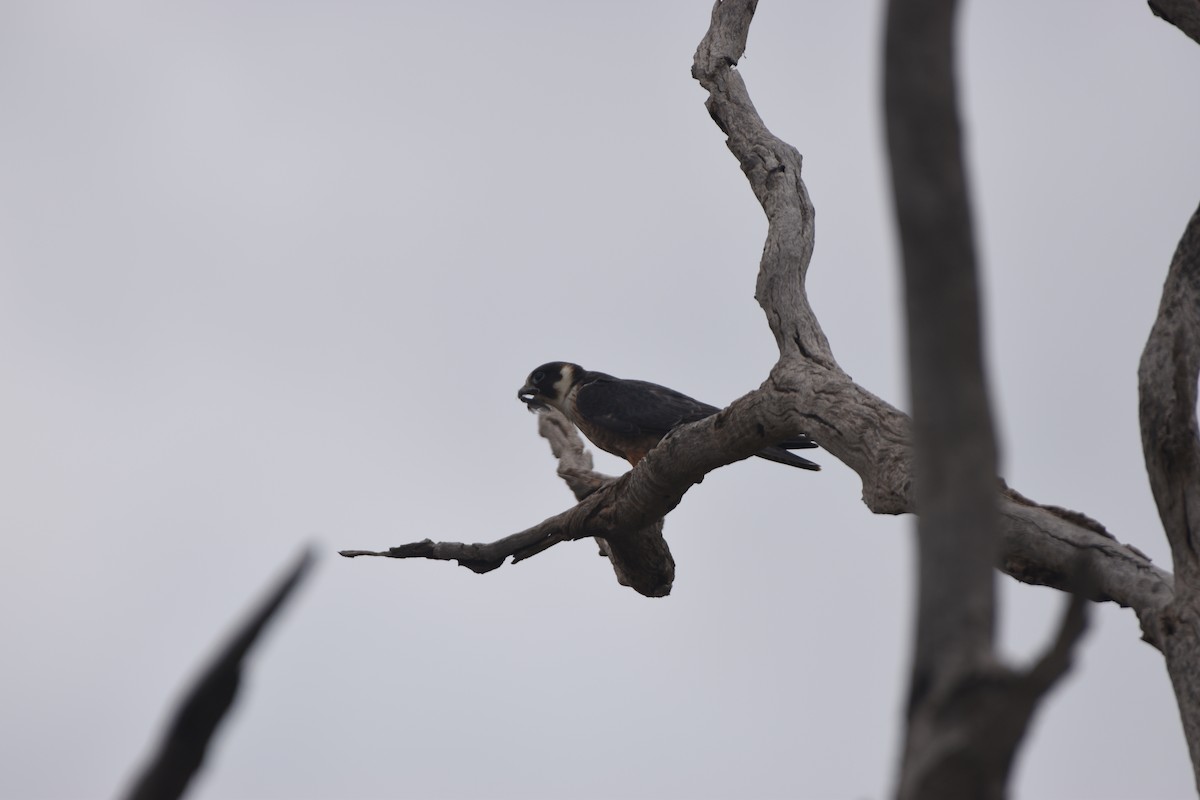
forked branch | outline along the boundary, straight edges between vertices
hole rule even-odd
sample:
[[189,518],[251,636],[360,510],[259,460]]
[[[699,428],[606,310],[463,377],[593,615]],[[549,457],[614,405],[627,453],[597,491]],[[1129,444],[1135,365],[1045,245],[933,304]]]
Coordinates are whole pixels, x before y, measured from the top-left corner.
[[[766,129],[735,66],[742,55],[756,3],[751,0],[716,2],[710,26],[696,54],[692,73],[708,93],[707,107],[743,170],[770,223],[755,291],[780,350],[780,359],[766,382],[716,417],[678,429],[627,474],[607,485],[584,477],[584,488],[597,487],[575,508],[493,545],[457,545],[466,559],[488,565],[562,541],[592,536],[632,541],[673,508],[687,490],[711,470],[747,457],[765,444],[806,432],[862,478],[864,504],[875,513],[913,513],[911,422],[902,412],[852,381],[838,365],[806,295],[804,281],[812,253],[814,212],[801,175],[801,154]],[[1021,581],[1068,589],[1072,564],[1081,551],[1095,553],[1096,597],[1136,608],[1144,622],[1172,599],[1172,576],[1086,518],[1009,493],[1000,499],[999,567]],[[798,491],[812,490],[810,482],[798,482]],[[656,548],[650,548],[651,560],[662,558]]]

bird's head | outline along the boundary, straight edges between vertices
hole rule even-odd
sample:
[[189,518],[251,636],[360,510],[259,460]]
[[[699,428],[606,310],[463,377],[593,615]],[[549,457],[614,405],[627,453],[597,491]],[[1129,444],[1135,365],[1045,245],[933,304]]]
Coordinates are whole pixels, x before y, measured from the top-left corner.
[[524,386],[518,391],[518,398],[532,411],[537,411],[549,406],[562,410],[561,404],[564,400],[577,379],[585,371],[578,365],[566,362],[549,362],[538,367],[529,375]]

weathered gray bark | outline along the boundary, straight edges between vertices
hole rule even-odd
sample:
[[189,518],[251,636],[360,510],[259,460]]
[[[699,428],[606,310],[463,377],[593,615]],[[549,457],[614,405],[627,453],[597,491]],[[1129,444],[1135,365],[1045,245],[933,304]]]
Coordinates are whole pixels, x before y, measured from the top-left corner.
[[[747,457],[765,444],[805,431],[862,478],[864,503],[874,513],[897,514],[914,512],[910,418],[854,382],[839,367],[807,298],[804,283],[813,244],[813,208],[801,177],[801,156],[794,148],[771,134],[758,116],[735,65],[743,53],[755,2],[718,2],[714,7],[711,25],[697,51],[692,74],[710,94],[706,106],[727,139],[770,223],[755,292],[780,350],[781,358],[762,387],[738,400],[718,416],[678,429],[633,470],[589,494],[576,506],[519,533],[485,544],[424,541],[380,551],[348,550],[342,554],[457,560],[463,566],[482,573],[501,566],[509,555],[518,561],[562,541],[598,536],[611,543],[632,538],[675,507],[685,492],[711,470]],[[1028,583],[1067,589],[1080,552],[1094,555],[1094,598],[1134,608],[1143,621],[1155,616],[1173,597],[1173,578],[1134,548],[1122,544],[1093,519],[1058,507],[1041,505],[1006,488],[1002,497],[998,564],[1003,571]],[[665,560],[654,554],[646,572],[665,574]],[[1143,628],[1152,643],[1156,627]]]
[[[479,573],[529,557],[561,541],[597,536],[623,584],[655,597],[669,592],[674,565],[661,534],[663,518],[708,471],[747,457],[766,444],[805,432],[861,476],[864,502],[875,513],[900,514],[922,508],[918,639],[914,662],[908,733],[898,793],[903,797],[1002,797],[1014,753],[1043,694],[1068,670],[1074,644],[1085,628],[1084,599],[1116,601],[1137,611],[1145,639],[1165,652],[1195,766],[1200,764],[1200,459],[1195,413],[1200,354],[1200,211],[1193,217],[1171,267],[1160,312],[1140,369],[1144,449],[1156,499],[1173,549],[1178,581],[1084,514],[1032,501],[998,482],[980,362],[971,234],[956,115],[950,53],[954,0],[894,0],[889,24],[888,93],[892,164],[907,276],[918,459],[914,464],[912,420],[850,379],[838,365],[805,294],[805,279],[813,245],[813,208],[801,176],[802,156],[766,130],[735,67],[744,50],[756,0],[717,0],[692,73],[710,95],[706,104],[770,221],[755,290],[781,354],[767,381],[716,416],[674,431],[636,467],[615,480],[595,474],[578,438],[561,421],[543,417],[539,426],[560,460],[559,472],[580,500],[576,506],[520,533],[489,544],[419,542],[382,552],[346,551],[342,554],[453,559]],[[1072,597],[1055,641],[1031,669],[1017,672],[996,662],[991,645],[992,565],[1025,582],[1067,590]],[[1196,0],[1156,0],[1150,7],[1200,42]]]
[[[669,594],[674,578],[674,560],[662,534],[663,516],[679,502],[677,497],[655,517],[639,513],[635,505],[629,505],[635,514],[589,520],[591,514],[608,514],[613,502],[607,499],[609,492],[620,496],[628,482],[628,475],[615,478],[592,471],[592,459],[574,427],[558,411],[547,409],[539,414],[539,432],[550,444],[552,452],[559,461],[558,473],[575,495],[580,504],[524,531],[487,544],[423,541],[391,548],[385,551],[343,550],[340,554],[346,557],[371,556],[398,558],[418,557],[435,560],[453,560],[477,573],[489,572],[501,566],[510,555],[515,564],[563,541],[594,537],[603,555],[609,558],[619,583],[650,597],[661,597]],[[609,540],[601,534],[606,530],[619,532]]]
[[[713,24],[699,47],[692,73],[711,94],[707,105],[715,122],[729,135],[728,143],[771,221],[759,271],[757,296],[782,354],[766,383],[715,417],[678,429],[633,470],[587,496],[580,504],[521,532],[487,544],[420,542],[383,551],[346,550],[342,554],[447,559],[482,573],[499,567],[509,555],[517,561],[558,542],[590,537],[613,540],[632,535],[672,510],[689,488],[711,470],[747,457],[765,444],[805,431],[818,440],[824,449],[855,470],[863,481],[863,501],[874,513],[913,513],[911,423],[907,416],[851,380],[837,364],[803,290],[812,244],[812,207],[800,175],[801,157],[791,146],[770,134],[758,116],[735,66],[742,53],[754,2],[719,3],[714,7]],[[1041,505],[1006,488],[1000,501],[1001,524],[998,560],[1001,570],[1024,582],[1068,590],[1072,566],[1082,552],[1094,555],[1095,598],[1134,608],[1143,622],[1154,617],[1173,599],[1173,577],[1084,515],[1052,505]],[[1144,628],[1152,644],[1157,625]]]
[[[664,520],[660,517],[648,526],[629,536],[616,538],[611,542],[599,537],[595,539],[602,555],[610,560],[619,583],[634,589],[645,596],[660,597],[668,595],[673,584],[675,563],[662,533]],[[553,455],[560,461],[557,472],[580,501],[602,486],[613,482],[615,478],[594,472],[592,458],[574,426],[556,410],[549,408],[539,414],[538,432],[549,442]]]
[[1178,703],[1197,781],[1200,790],[1200,434],[1196,418],[1198,380],[1200,376],[1200,208],[1191,217],[1170,266],[1156,320],[1139,364],[1139,411],[1144,455],[1151,486],[1172,553],[1177,583],[1174,599],[1158,614],[1156,634],[1164,653]]
[[917,620],[905,745],[897,794],[901,798],[1004,798],[1013,758],[1042,695],[1068,669],[1073,645],[1084,629],[1083,600],[1075,597],[1056,643],[1027,674],[1000,666],[994,650],[994,571],[1000,522],[995,442],[983,360],[974,238],[959,119],[953,52],[957,0],[892,0],[888,6],[884,68],[887,135],[894,202],[903,259],[909,370],[914,426],[918,556]]

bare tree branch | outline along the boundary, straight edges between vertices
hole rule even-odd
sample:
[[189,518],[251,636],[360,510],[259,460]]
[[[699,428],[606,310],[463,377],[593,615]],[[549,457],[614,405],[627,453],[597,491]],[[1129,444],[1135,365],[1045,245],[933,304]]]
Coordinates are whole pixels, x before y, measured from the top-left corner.
[[[745,85],[734,67],[742,54],[754,2],[718,2],[713,8],[713,24],[698,48],[692,74],[711,93],[706,107],[728,137],[727,144],[739,161],[770,222],[759,273],[757,296],[781,348],[781,357],[753,406],[758,418],[774,435],[786,436],[805,431],[862,478],[864,503],[875,513],[897,514],[913,512],[911,422],[902,412],[853,382],[836,363],[805,294],[803,284],[812,250],[813,212],[800,172],[801,156],[766,129],[747,95]],[[1172,578],[1137,550],[1121,544],[1098,523],[1055,506],[1043,506],[1008,489],[1000,502],[1001,520],[1000,567],[1018,580],[1067,589],[1072,564],[1083,551],[1098,555],[1096,597],[1136,608],[1139,615],[1152,614],[1172,597]]]
[[[562,542],[595,536],[602,554],[610,559],[619,582],[650,598],[669,595],[674,579],[674,561],[662,533],[663,519],[693,483],[702,480],[703,474],[696,475],[693,482],[683,475],[677,478],[671,491],[657,499],[663,509],[658,517],[650,519],[635,506],[608,496],[643,491],[630,473],[616,479],[592,471],[592,459],[572,425],[553,408],[539,412],[539,433],[549,441],[553,455],[560,460],[558,472],[580,502],[576,506],[523,531],[490,543],[435,542],[429,539],[380,551],[344,550],[339,553],[346,557],[371,556],[452,560],[479,574],[499,568],[510,555],[516,564]],[[613,506],[627,513],[610,513]]]
[[944,681],[933,685],[923,701],[924,711],[910,719],[905,762],[898,793],[899,797],[942,798],[981,798],[987,800],[1004,797],[1004,783],[984,780],[989,776],[1004,776],[1011,770],[1013,759],[1043,695],[1070,668],[1072,655],[1086,627],[1086,590],[1070,596],[1059,629],[1047,651],[1028,670],[1014,670],[993,662],[981,664],[970,674],[961,673],[957,681]]
[[1000,521],[995,440],[984,370],[974,238],[959,121],[953,52],[957,0],[890,0],[885,37],[885,106],[893,195],[903,257],[910,380],[914,424],[919,584],[907,732],[898,791],[900,798],[1004,798],[1012,760],[1043,694],[1067,671],[1072,647],[1083,631],[1082,598],[1073,597],[1056,641],[1033,669],[1022,674],[999,665],[994,650],[994,570]]
[[1171,549],[1177,581],[1174,600],[1161,611],[1157,624],[1191,754],[1198,790],[1200,786],[1200,655],[1200,430],[1197,423],[1197,385],[1200,378],[1200,207],[1190,219],[1170,265],[1157,317],[1140,360],[1139,371],[1139,411],[1144,455],[1151,487]]
[[[874,513],[913,513],[911,422],[905,414],[857,384],[837,364],[805,293],[804,281],[813,245],[813,209],[800,173],[800,153],[768,131],[751,102],[737,67],[755,7],[753,0],[728,0],[714,4],[711,26],[697,50],[692,74],[710,94],[706,104],[769,218],[769,227],[755,291],[782,354],[767,381],[717,416],[676,430],[629,473],[589,494],[579,506],[538,526],[537,540],[491,549],[482,560],[495,566],[524,547],[592,536],[613,540],[663,517],[706,472],[749,456],[765,444],[806,432],[862,478],[864,503]],[[1002,570],[1025,582],[1068,589],[1070,566],[1082,551],[1096,555],[1096,597],[1134,608],[1145,623],[1173,597],[1172,578],[1137,550],[1122,544],[1095,522],[1053,506],[1043,506],[1009,491],[1000,501],[1001,523],[998,562]],[[546,524],[569,528],[566,534],[546,539]],[[469,551],[467,559],[479,558],[479,551]],[[1147,629],[1147,640],[1154,641],[1153,629]],[[349,555],[375,552],[343,551]],[[458,544],[462,548],[489,546]]]
[[892,0],[888,7],[885,55],[885,106],[894,203],[903,259],[909,369],[914,425],[919,577],[914,690],[935,680],[934,670],[965,670],[992,658],[995,553],[998,534],[996,448],[983,364],[974,241],[958,117],[952,43],[957,4],[954,0]]
[[210,742],[219,724],[236,700],[244,659],[267,625],[303,578],[313,562],[313,552],[306,550],[274,589],[243,623],[181,700],[154,757],[137,778],[127,796],[128,800],[171,800],[182,796],[191,780],[200,770]]
[[538,415],[538,433],[550,443],[552,453],[559,463],[557,472],[578,500],[582,500],[598,488],[613,482],[615,478],[594,471],[592,457],[575,428],[560,412],[546,405]]
[[[673,584],[675,563],[663,534],[664,519],[660,517],[649,525],[627,536],[619,536],[610,540],[596,536],[601,555],[610,560],[619,583],[649,597],[663,597],[669,594]],[[550,444],[553,455],[559,460],[558,474],[580,501],[597,489],[617,479],[592,471],[592,458],[574,426],[555,409],[547,407],[539,413],[538,431]]]
[[[631,534],[616,536],[610,541],[600,537],[595,538],[602,555],[610,560],[619,583],[650,597],[663,597],[670,593],[674,577],[674,561],[663,535],[663,519],[659,518],[650,525]],[[556,410],[547,406],[538,413],[538,431],[549,443],[553,454],[559,461],[558,474],[567,484],[578,500],[582,500],[601,487],[612,483],[617,479],[592,471],[592,458],[574,426]],[[522,557],[528,557],[556,543],[548,539],[539,549],[530,548]]]
[[[1046,651],[1034,664],[1026,674],[1031,696],[1037,700],[1071,668],[1076,646],[1088,628],[1087,610],[1088,591],[1085,584],[1068,596],[1067,605],[1057,635]],[[1090,583],[1092,579],[1091,564],[1086,558],[1081,564],[1080,575],[1082,583]]]
[[744,53],[749,26],[757,4],[756,0],[718,1],[713,7],[711,24],[694,57],[692,75],[710,95],[705,105],[714,121],[727,136],[727,145],[737,159],[768,219],[769,226],[757,280],[756,297],[765,312],[781,354],[781,363],[801,358],[828,368],[837,368],[827,340],[809,304],[804,285],[814,243],[814,209],[801,176],[802,157],[795,148],[770,133],[750,100],[744,81],[735,68]]
[[[764,127],[736,67],[745,47],[757,0],[717,0],[692,73],[709,95],[706,103],[770,222],[755,289],[781,354],[765,384],[711,418],[675,430],[627,474],[614,479],[594,473],[586,450],[565,421],[544,416],[539,423],[579,504],[525,531],[488,544],[418,542],[379,553],[343,550],[343,554],[454,559],[479,573],[535,554],[559,542],[597,536],[622,582],[650,595],[667,593],[674,568],[661,535],[661,519],[711,470],[747,457],[767,443],[806,433],[861,477],[864,503],[874,513],[914,513],[914,485],[921,493],[922,588],[909,724],[900,794],[906,797],[1002,797],[1013,756],[1043,695],[1064,675],[1085,625],[1085,598],[1133,607],[1141,620],[1144,638],[1166,653],[1196,765],[1200,759],[1200,608],[1198,604],[1200,484],[1195,404],[1200,357],[1200,234],[1194,217],[1177,254],[1141,369],[1143,436],[1148,467],[1181,578],[1177,589],[1174,578],[1084,514],[1030,500],[999,481],[981,366],[972,235],[957,123],[951,52],[955,0],[893,0],[889,15],[888,95],[891,154],[907,275],[907,292],[920,462],[913,462],[913,420],[851,380],[838,365],[805,293],[805,278],[813,251],[814,211],[801,175],[802,156]],[[1072,596],[1057,638],[1027,671],[997,664],[991,646],[992,565],[1022,581],[1063,589]],[[1154,0],[1151,8],[1196,39],[1196,0]],[[1088,561],[1089,580],[1078,582],[1080,560]]]

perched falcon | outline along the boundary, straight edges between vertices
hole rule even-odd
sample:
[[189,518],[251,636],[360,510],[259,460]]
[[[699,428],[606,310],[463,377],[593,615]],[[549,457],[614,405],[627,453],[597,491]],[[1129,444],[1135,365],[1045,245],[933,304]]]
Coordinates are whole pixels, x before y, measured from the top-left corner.
[[[533,411],[549,406],[558,410],[595,445],[636,465],[668,432],[680,425],[707,418],[721,410],[671,389],[646,381],[620,379],[603,373],[588,371],[573,363],[551,362],[534,369],[518,393],[518,398]],[[818,445],[806,436],[802,436],[764,448],[756,453],[758,457],[803,469],[820,470],[818,464],[793,454],[788,450],[814,448]]]

